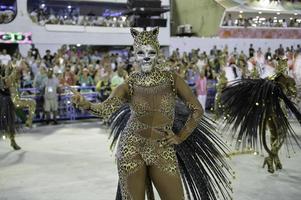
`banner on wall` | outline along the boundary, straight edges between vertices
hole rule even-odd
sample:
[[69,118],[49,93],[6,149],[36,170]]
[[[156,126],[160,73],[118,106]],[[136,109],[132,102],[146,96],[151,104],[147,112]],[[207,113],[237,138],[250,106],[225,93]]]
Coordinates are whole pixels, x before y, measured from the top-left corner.
[[31,44],[32,42],[32,33],[30,32],[25,33],[19,32],[0,32],[0,43],[5,43],[7,44],[12,43],[27,44]]

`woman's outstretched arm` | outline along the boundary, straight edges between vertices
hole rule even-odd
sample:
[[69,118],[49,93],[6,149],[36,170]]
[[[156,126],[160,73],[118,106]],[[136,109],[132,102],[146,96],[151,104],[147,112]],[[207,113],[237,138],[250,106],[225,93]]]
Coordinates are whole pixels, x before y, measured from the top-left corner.
[[108,99],[103,102],[99,103],[92,103],[88,101],[78,92],[73,91],[74,95],[75,94],[72,98],[72,102],[78,107],[87,110],[94,115],[95,115],[102,118],[108,118],[115,112],[125,103],[128,101],[129,97],[129,93],[128,84],[126,83],[122,83],[124,84],[119,85],[112,93]]

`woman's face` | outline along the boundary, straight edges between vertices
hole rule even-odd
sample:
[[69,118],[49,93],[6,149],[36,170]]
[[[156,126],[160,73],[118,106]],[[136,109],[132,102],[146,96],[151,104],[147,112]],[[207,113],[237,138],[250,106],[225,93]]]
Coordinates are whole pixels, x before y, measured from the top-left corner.
[[84,69],[83,74],[86,78],[87,77],[89,73],[89,71],[85,70]]
[[154,48],[150,45],[142,45],[138,47],[137,48],[135,52],[136,59],[140,67],[141,71],[147,73],[151,71],[154,67],[157,61],[158,55],[156,49]]

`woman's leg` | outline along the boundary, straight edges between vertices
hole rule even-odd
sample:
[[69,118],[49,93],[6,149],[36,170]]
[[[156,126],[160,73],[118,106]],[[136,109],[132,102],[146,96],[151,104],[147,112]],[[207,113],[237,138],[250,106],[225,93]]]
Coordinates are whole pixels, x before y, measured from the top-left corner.
[[120,184],[122,196],[122,200],[144,200],[145,198],[146,184],[146,166],[142,160],[143,159],[137,158],[130,160],[123,159],[118,161],[118,167]]
[[[156,152],[157,155],[155,156],[156,160],[148,167],[148,173],[158,192],[162,200],[184,200],[184,192],[181,179],[177,160],[175,151],[173,147],[168,147],[152,146],[156,149],[150,152]],[[144,153],[147,154],[147,152]]]
[[149,174],[156,188],[159,193],[161,200],[184,200],[184,192],[179,172],[175,174],[164,171],[160,168],[154,165],[149,167]]
[[11,143],[11,147],[15,150],[19,150],[22,148],[16,143],[15,138],[15,131],[13,131],[15,130],[11,131],[8,133],[8,137],[9,137]]
[[147,172],[146,165],[140,154],[140,147],[143,146],[143,142],[144,140],[139,137],[130,134],[128,135],[125,134],[124,137],[121,137],[118,147],[116,156],[117,160],[120,187],[122,196],[122,200],[144,200],[145,198],[146,185],[147,181],[146,180]]
[[32,122],[35,112],[36,107],[36,103],[35,100],[31,99],[25,99],[15,98],[14,103],[17,108],[28,108],[28,115],[27,119],[25,123],[26,126],[30,127],[32,126]]

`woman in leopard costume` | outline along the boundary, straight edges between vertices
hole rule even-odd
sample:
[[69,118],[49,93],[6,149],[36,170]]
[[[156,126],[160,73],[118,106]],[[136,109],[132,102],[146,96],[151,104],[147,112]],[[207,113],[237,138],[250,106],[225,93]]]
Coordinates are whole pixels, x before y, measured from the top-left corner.
[[[116,200],[144,200],[146,193],[149,200],[154,199],[152,184],[156,187],[162,200],[185,200],[184,188],[189,199],[217,199],[221,197],[225,199],[230,199],[230,183],[226,174],[230,169],[223,157],[224,149],[223,143],[213,133],[215,129],[203,116],[203,109],[195,96],[182,78],[176,74],[160,69],[157,60],[160,47],[157,38],[160,29],[156,28],[150,31],[138,31],[131,28],[131,33],[134,39],[134,51],[141,70],[133,73],[125,83],[117,87],[106,101],[96,104],[86,101],[79,93],[75,93],[72,99],[75,105],[103,118],[108,118],[113,115],[110,120],[113,128],[114,143],[119,139],[116,155],[119,177],[119,182]],[[177,96],[187,105],[178,103]]]

